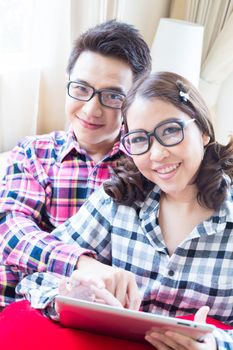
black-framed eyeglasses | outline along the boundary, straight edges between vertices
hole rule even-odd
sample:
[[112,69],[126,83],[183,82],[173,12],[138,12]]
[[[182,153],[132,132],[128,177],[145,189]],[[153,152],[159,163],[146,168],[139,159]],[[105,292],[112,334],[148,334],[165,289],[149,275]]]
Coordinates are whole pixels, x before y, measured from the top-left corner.
[[96,89],[86,84],[74,81],[69,81],[67,85],[67,91],[69,96],[77,100],[83,101],[87,101],[91,100],[97,93],[100,102],[103,106],[115,109],[120,109],[122,106],[123,102],[125,98],[125,95],[116,91],[107,89],[96,90]]
[[142,129],[131,131],[124,135],[122,139],[122,143],[128,154],[133,155],[140,155],[146,153],[150,149],[151,145],[151,139],[152,135],[162,146],[171,147],[176,145],[182,142],[184,138],[184,128],[188,126],[191,123],[195,121],[195,119],[183,120],[172,119],[174,120],[165,121],[156,126],[152,132],[148,132]]

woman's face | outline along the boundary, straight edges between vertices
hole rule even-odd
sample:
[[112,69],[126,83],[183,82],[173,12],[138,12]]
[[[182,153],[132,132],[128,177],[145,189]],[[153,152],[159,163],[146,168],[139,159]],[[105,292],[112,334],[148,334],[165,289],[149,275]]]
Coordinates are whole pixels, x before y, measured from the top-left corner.
[[[161,145],[152,135],[150,149],[145,153],[141,155],[136,155],[132,156],[135,164],[145,177],[159,186],[163,192],[174,196],[185,192],[189,186],[193,184],[204,155],[204,146],[208,144],[209,140],[209,136],[202,134],[194,121],[184,128],[184,138],[182,142],[172,147],[168,147]],[[170,119],[177,119],[186,121],[191,119],[190,116],[178,109],[170,103],[155,98],[150,100],[139,97],[133,103],[130,107],[127,113],[127,120],[129,132],[140,128],[150,133],[160,123]]]

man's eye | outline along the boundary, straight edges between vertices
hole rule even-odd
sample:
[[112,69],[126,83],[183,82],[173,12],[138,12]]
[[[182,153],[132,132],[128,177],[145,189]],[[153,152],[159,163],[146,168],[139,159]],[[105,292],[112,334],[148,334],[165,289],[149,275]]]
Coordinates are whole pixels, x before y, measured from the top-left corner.
[[87,87],[80,85],[76,85],[72,87],[74,88],[72,89],[74,89],[76,93],[84,94],[88,94],[89,93],[89,89]]
[[116,100],[123,101],[124,97],[121,95],[112,93],[108,93],[106,96],[107,99],[112,100]]

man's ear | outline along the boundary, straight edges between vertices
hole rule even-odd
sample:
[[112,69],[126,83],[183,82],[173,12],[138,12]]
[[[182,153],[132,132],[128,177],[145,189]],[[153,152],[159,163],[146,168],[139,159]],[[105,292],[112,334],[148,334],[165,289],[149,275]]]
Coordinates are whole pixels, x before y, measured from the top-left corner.
[[203,140],[203,144],[204,146],[208,145],[208,144],[210,140],[210,136],[205,134],[202,135]]

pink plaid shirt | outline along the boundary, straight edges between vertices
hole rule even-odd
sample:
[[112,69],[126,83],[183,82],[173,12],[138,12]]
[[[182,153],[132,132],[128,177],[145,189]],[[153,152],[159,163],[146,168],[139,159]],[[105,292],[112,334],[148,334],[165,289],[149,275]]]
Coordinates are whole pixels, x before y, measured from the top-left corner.
[[1,259],[0,270],[0,306],[4,306],[15,300],[15,287],[25,274],[29,274],[35,271],[48,271],[69,276],[75,267],[81,250],[64,243],[53,237],[51,231],[76,213],[90,194],[106,180],[110,177],[110,167],[115,167],[117,160],[123,155],[118,142],[114,145],[111,151],[106,155],[102,161],[95,163],[79,145],[71,128],[68,132],[54,132],[50,134],[26,138],[12,151],[6,175],[0,184],[0,255]]

